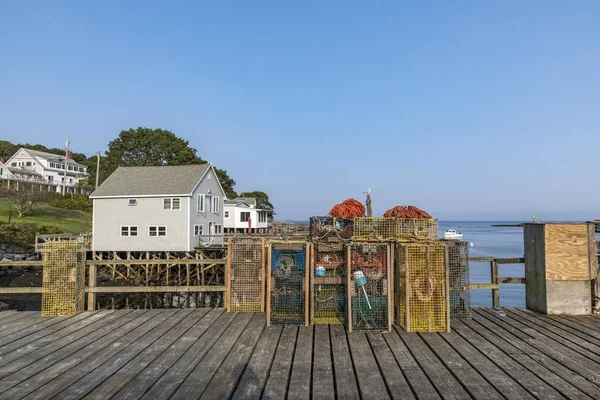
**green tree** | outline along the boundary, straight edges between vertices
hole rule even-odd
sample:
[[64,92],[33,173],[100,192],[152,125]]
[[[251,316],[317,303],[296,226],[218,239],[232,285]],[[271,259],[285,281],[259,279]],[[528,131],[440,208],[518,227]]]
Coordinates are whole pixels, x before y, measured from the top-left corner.
[[18,149],[18,147],[10,142],[9,141],[1,140],[0,143],[0,158],[2,158],[6,160],[16,153]]
[[240,194],[240,197],[255,198],[257,203],[257,208],[271,211],[270,212],[271,216],[275,215],[274,208],[273,204],[270,202],[269,197],[265,192],[259,191],[254,191],[252,192],[244,192]]
[[228,175],[226,170],[218,169],[220,168],[215,168],[215,171],[224,190],[227,198],[232,199],[238,196],[237,195],[234,189],[236,182]]
[[19,218],[30,213],[36,203],[46,202],[49,193],[37,190],[32,184],[28,184],[20,181],[18,190],[14,189],[0,188],[0,196],[9,200],[14,206],[18,213]]

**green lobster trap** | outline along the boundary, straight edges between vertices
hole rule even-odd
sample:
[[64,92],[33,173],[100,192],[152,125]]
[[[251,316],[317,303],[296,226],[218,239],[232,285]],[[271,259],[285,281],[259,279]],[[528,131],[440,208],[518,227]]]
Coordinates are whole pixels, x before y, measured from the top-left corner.
[[264,239],[241,238],[234,238],[229,241],[228,248],[227,269],[226,271],[228,285],[226,311],[251,312],[264,312],[264,274],[265,252],[265,243]]
[[311,294],[312,303],[311,312],[311,320],[313,324],[345,324],[346,304],[346,275],[344,259],[344,251],[342,243],[315,243],[312,245],[311,260]]

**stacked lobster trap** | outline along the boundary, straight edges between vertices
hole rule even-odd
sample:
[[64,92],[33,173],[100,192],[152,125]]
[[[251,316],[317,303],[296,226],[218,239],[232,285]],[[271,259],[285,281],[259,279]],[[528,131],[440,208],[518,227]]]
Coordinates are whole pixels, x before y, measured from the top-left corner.
[[311,322],[314,324],[344,324],[346,311],[346,273],[345,268],[343,243],[317,243],[312,244],[311,271],[311,298],[312,302],[311,313]]
[[226,305],[228,311],[253,312],[264,312],[265,307],[264,302],[265,293],[264,280],[265,250],[265,243],[264,239],[241,238],[234,238],[229,241],[227,270],[226,270],[228,286],[227,302]]
[[340,242],[351,239],[353,233],[353,220],[349,219],[329,217],[327,216],[314,216],[310,218],[309,233],[310,240],[314,242]]
[[309,298],[308,294],[310,243],[303,241],[273,241],[268,244],[267,297],[267,325],[275,324],[298,325],[308,325],[309,319]]
[[448,255],[449,285],[450,317],[460,319],[468,319],[472,318],[470,284],[470,270],[468,256],[469,243],[464,241],[450,240],[443,240],[447,247]]
[[433,242],[429,243],[401,243],[396,246],[396,280],[395,284],[396,302],[394,311],[396,323],[408,332],[450,332],[450,305],[448,300],[449,286],[447,249],[445,244],[440,242]]
[[392,267],[392,248],[389,243],[377,242],[353,242],[346,245],[347,300],[347,331],[362,330],[390,331],[392,322],[391,316],[393,271]]

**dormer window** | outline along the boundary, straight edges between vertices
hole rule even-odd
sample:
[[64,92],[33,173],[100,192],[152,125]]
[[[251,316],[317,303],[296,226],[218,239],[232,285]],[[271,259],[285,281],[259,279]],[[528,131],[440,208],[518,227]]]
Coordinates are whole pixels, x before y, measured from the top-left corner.
[[128,206],[136,206],[137,204],[137,199],[128,199]]

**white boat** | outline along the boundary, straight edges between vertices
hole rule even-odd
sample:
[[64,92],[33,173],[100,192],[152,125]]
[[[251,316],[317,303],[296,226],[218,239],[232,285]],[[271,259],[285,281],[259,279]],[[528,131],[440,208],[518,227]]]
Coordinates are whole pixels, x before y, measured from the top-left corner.
[[459,240],[463,238],[463,234],[462,233],[458,233],[453,229],[448,229],[444,234],[444,238],[447,239],[455,239]]

